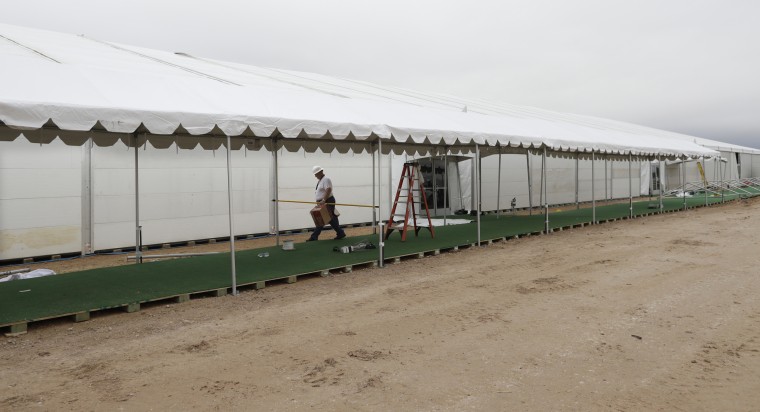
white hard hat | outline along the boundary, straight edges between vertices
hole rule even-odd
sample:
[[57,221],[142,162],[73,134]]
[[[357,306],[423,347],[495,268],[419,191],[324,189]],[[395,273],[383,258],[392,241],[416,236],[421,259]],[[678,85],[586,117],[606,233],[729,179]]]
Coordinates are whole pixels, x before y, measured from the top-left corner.
[[323,171],[323,168],[319,166],[314,166],[312,169],[312,173],[315,175]]

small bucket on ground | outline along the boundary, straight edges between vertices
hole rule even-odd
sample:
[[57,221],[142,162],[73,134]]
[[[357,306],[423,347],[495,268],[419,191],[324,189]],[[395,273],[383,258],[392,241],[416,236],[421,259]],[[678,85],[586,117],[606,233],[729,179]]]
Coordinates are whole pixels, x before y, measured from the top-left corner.
[[293,250],[295,249],[293,240],[284,240],[282,246],[282,250],[288,251]]

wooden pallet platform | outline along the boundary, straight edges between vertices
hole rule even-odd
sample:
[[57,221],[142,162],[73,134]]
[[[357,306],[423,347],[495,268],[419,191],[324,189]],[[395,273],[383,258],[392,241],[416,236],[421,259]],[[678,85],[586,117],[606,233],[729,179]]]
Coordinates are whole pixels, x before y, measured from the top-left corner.
[[[222,297],[229,294],[230,287],[199,290],[188,293],[176,294],[132,302],[114,306],[108,306],[28,319],[24,321],[0,324],[0,331],[5,330],[5,336],[16,336],[28,332],[28,324],[55,319],[69,318],[73,322],[82,322],[90,320],[92,314],[117,309],[130,313],[139,311],[144,304],[169,301],[176,303],[183,303],[204,296]],[[355,262],[349,265],[339,265],[313,271],[291,274],[264,280],[241,283],[237,286],[243,289],[249,288],[260,290],[272,283],[295,283],[300,277],[311,276],[327,276],[335,272],[350,273],[356,268],[367,268],[377,267],[379,263],[378,259],[373,258],[365,261]],[[400,263],[402,259],[419,259],[428,256],[437,256],[444,252],[457,252],[462,248],[472,248],[478,245],[470,242],[442,248],[436,248],[393,256],[385,257],[382,263]],[[504,242],[511,239],[541,235],[543,231],[534,231],[523,234],[518,234],[482,239],[480,245],[490,245],[494,242]],[[684,210],[679,208],[635,215],[635,217],[653,216],[665,213],[675,213]],[[585,222],[566,225],[553,229],[561,231],[584,227],[591,223]],[[603,222],[615,222],[619,220],[629,220],[628,216],[603,220]],[[691,208],[703,207],[706,205],[697,205]],[[726,202],[734,201],[738,199],[731,199]]]

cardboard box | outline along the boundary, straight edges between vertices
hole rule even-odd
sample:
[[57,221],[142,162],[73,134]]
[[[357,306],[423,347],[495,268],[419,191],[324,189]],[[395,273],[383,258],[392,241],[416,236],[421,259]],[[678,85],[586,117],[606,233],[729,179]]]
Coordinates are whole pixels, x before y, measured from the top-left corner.
[[328,210],[327,205],[316,205],[310,212],[313,220],[316,227],[322,227],[329,224],[332,217]]

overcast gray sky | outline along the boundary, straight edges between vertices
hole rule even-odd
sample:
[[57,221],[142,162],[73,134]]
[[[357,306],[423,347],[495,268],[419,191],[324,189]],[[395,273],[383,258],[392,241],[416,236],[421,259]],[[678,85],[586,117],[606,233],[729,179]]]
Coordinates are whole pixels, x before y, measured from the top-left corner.
[[760,19],[760,0],[504,0],[500,1],[400,0],[367,1],[311,0],[248,1],[238,0],[24,0],[4,3],[0,22],[17,25],[86,35],[91,38],[256,65],[322,73],[384,84],[616,119],[752,147],[760,148]]

